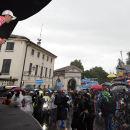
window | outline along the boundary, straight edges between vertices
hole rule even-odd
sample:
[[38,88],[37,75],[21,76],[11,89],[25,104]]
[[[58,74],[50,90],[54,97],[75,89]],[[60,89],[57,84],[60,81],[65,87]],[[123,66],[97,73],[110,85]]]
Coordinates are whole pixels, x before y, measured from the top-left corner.
[[14,48],[14,42],[7,42],[6,50],[13,50]]
[[3,60],[2,73],[9,73],[10,69],[11,61],[11,59],[5,59]]
[[47,56],[47,62],[49,60],[49,56]]
[[52,63],[52,59],[51,57],[51,61]]
[[1,46],[3,45],[0,45],[0,49],[1,51]]
[[29,74],[31,74],[32,64],[33,63],[30,63],[29,68]]
[[44,89],[46,86],[47,85],[44,85]]
[[42,58],[43,60],[45,56],[44,53]]
[[48,85],[48,90],[50,87],[50,85]]
[[32,49],[31,55],[34,55],[34,49]]
[[50,68],[49,77],[51,77],[51,70]]
[[45,76],[46,78],[47,75],[47,69],[46,67]]
[[41,68],[41,72],[40,76],[42,76],[43,70],[43,65]]
[[38,52],[37,55],[37,57],[40,57],[40,52]]
[[38,69],[38,65],[36,65],[35,75],[37,75]]

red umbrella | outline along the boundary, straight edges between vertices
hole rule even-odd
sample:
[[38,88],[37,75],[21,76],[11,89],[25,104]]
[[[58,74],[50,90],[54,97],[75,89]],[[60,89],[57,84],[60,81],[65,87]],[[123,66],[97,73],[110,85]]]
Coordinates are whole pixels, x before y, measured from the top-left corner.
[[20,92],[25,93],[25,91],[23,89],[19,88],[15,88],[10,91],[11,93],[15,91],[16,92],[22,91]]
[[96,89],[97,90],[104,89],[103,86],[99,85],[95,85],[90,88],[91,89]]

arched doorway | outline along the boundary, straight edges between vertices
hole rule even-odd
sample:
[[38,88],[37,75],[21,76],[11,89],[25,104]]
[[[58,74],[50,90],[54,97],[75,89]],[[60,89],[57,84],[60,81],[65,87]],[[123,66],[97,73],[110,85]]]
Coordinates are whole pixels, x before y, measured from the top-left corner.
[[76,88],[76,80],[74,79],[70,79],[68,83],[67,91],[68,89],[68,91],[73,90],[77,89]]
[[57,91],[59,88],[59,86],[57,86],[57,83],[62,81],[58,78],[56,81],[55,88]]

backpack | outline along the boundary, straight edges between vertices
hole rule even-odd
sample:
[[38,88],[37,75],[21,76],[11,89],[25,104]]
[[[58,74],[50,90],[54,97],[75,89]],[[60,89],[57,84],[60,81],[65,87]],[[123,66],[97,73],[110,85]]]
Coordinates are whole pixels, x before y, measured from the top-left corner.
[[106,97],[110,100],[109,101],[108,103],[107,100],[103,103],[103,108],[102,108],[104,111],[110,113],[108,114],[112,114],[115,113],[116,109],[116,101],[112,95],[112,97],[104,96]]
[[113,96],[109,98],[109,110],[110,114],[111,114],[115,113],[116,109],[116,105],[117,107],[116,102],[116,101]]

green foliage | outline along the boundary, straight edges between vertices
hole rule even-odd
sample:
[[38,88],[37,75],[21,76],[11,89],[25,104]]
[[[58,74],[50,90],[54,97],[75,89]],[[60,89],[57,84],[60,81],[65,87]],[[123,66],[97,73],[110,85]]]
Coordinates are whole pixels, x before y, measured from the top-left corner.
[[100,84],[105,82],[109,82],[112,80],[108,78],[107,79],[108,73],[104,71],[102,67],[95,67],[89,70],[87,70],[82,73],[82,80],[84,77],[89,78],[98,78],[99,85]]
[[81,60],[77,60],[77,59],[73,61],[69,64],[72,65],[73,65],[81,69],[82,70],[84,70],[84,68],[82,64]]
[[125,64],[130,65],[130,52],[127,52],[128,59],[127,57],[126,62],[127,63]]

